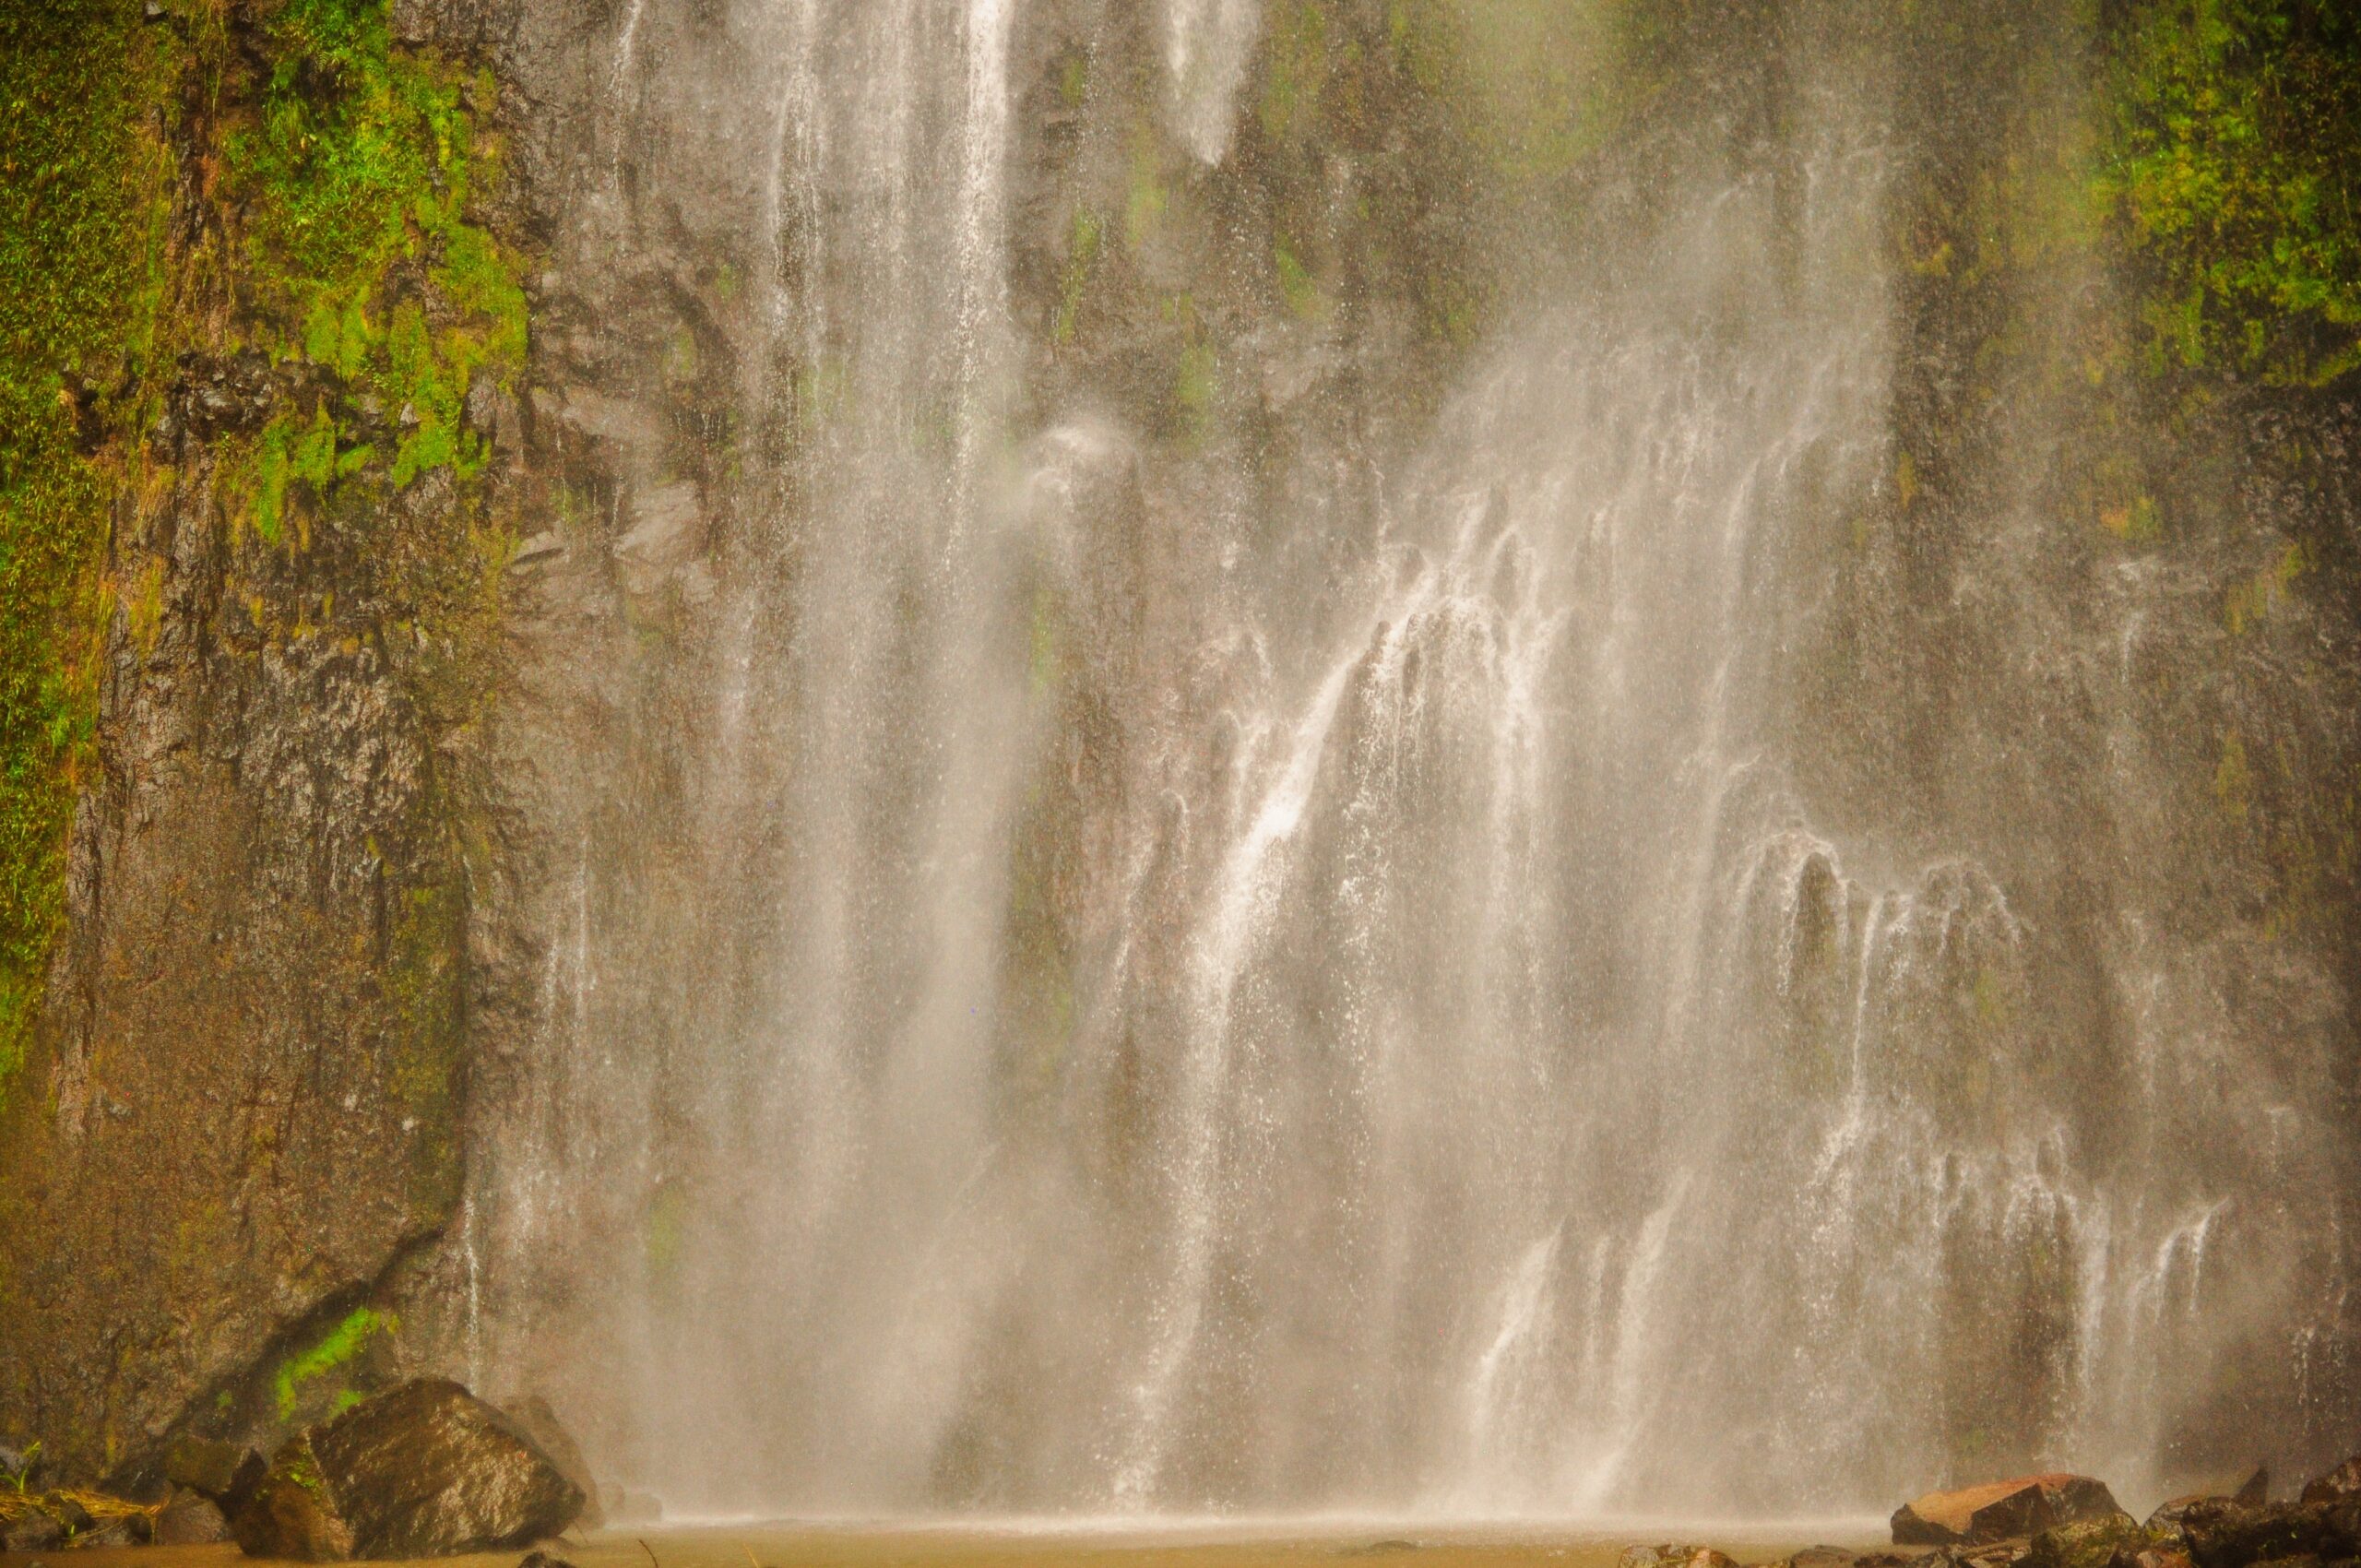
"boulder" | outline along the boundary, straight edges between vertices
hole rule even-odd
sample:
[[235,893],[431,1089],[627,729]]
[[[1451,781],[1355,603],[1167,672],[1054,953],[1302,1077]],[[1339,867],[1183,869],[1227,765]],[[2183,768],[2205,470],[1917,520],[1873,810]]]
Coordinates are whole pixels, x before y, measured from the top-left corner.
[[224,1513],[213,1500],[198,1491],[178,1485],[154,1520],[153,1538],[159,1545],[208,1545],[231,1538]]
[[2228,1499],[2208,1498],[2190,1503],[2181,1513],[2178,1528],[2198,1568],[2250,1568],[2254,1564],[2292,1558],[2315,1557],[2331,1561],[2353,1557],[2361,1544],[2361,1502],[2250,1505]]
[[564,1477],[581,1491],[586,1502],[575,1522],[585,1528],[597,1529],[604,1523],[598,1490],[581,1451],[547,1401],[535,1393],[503,1403],[501,1409]]
[[2129,1557],[2152,1544],[2145,1531],[2127,1515],[2116,1514],[2043,1529],[2032,1538],[2023,1560],[2025,1568],[2113,1568],[2119,1555]]
[[65,1524],[43,1505],[40,1498],[0,1488],[0,1550],[14,1553],[53,1550],[62,1544],[65,1536]]
[[510,1419],[452,1382],[419,1379],[351,1408],[311,1435],[321,1478],[351,1533],[351,1553],[367,1558],[421,1557],[519,1547],[559,1534],[580,1515],[584,1494]]
[[250,1445],[219,1439],[208,1439],[184,1433],[172,1441],[163,1456],[163,1475],[172,1485],[192,1491],[212,1501],[225,1515],[233,1515],[261,1479],[269,1466]]
[[1715,1549],[1691,1545],[1658,1544],[1626,1547],[1620,1556],[1619,1568],[1738,1568],[1734,1560]]
[[2055,1526],[2123,1513],[2105,1485],[2092,1478],[2060,1472],[2019,1478],[1956,1491],[1926,1494],[1901,1507],[1891,1518],[1892,1538],[1895,1545],[1984,1544],[2011,1537],[2029,1536]]
[[2233,1501],[2250,1506],[2260,1506],[2269,1501],[2269,1471],[2267,1467],[2258,1467],[2234,1495]]
[[2361,1495],[2361,1455],[2355,1455],[2331,1470],[2308,1483],[2303,1489],[2300,1501],[2305,1503],[2323,1503]]
[[230,1520],[232,1537],[248,1556],[312,1562],[337,1561],[352,1556],[353,1534],[338,1509],[323,1474],[308,1433],[291,1440],[276,1453],[267,1473]]

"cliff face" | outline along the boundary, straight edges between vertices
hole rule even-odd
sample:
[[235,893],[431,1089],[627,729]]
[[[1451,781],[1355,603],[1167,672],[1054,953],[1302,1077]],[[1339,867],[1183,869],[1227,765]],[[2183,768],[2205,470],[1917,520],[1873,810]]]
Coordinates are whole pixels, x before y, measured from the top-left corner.
[[[67,198],[32,178],[32,211],[99,210],[64,244],[13,255],[12,289],[28,271],[103,264],[130,295],[68,298],[58,362],[24,355],[20,374],[58,388],[69,450],[11,492],[11,528],[63,534],[53,597],[11,601],[12,631],[47,636],[60,719],[11,712],[17,782],[61,768],[75,793],[71,832],[19,850],[26,877],[55,876],[56,925],[23,916],[24,953],[47,948],[46,1004],[13,1021],[0,1138],[1,1418],[86,1476],[139,1458],[191,1417],[275,1417],[273,1380],[445,1231],[460,1192],[468,1052],[499,1037],[494,973],[470,955],[500,832],[476,734],[498,680],[502,572],[515,538],[525,329],[514,206],[504,209],[494,83],[451,53],[397,46],[378,6],[284,6],[11,7],[17,179],[61,137],[117,143]],[[86,89],[121,123],[82,120]]]
[[[612,1453],[649,1440],[601,1382],[617,1320],[595,1285],[623,1236],[661,1324],[685,1225],[749,1201],[718,1177],[717,1052],[797,1004],[765,936],[795,906],[775,877],[798,763],[720,766],[763,659],[827,621],[822,509],[860,504],[814,460],[865,388],[840,319],[799,337],[781,314],[864,287],[812,233],[865,189],[766,187],[783,12],[757,6],[539,0],[94,0],[5,6],[9,210],[8,391],[0,852],[0,1426],[83,1474],[137,1468],[174,1430],[265,1431],[414,1366],[568,1388]],[[1866,266],[1893,272],[1876,480],[1792,531],[1762,732],[1814,734],[1791,766],[1818,826],[1909,865],[1966,857],[2041,937],[2031,958],[1946,958],[1911,1017],[1916,1091],[1964,1123],[2040,1102],[2096,1169],[2172,1162],[2181,1132],[2351,1125],[2361,562],[2355,560],[2354,29],[2330,7],[1979,5],[1844,24],[1845,7],[1270,0],[1240,56],[1174,88],[1161,6],[1064,0],[1020,6],[1008,41],[1007,383],[1067,531],[1003,580],[980,654],[1026,670],[990,918],[993,1127],[1014,1146],[1039,1105],[1092,1106],[1087,1185],[1157,1208],[1149,1145],[1189,1041],[1153,998],[1178,988],[1192,904],[1216,878],[1239,737],[1228,714],[1268,650],[1208,636],[1280,604],[1332,633],[1353,612],[1335,592],[1393,547],[1385,493],[1518,311],[1623,287],[1697,170],[1762,188],[1773,236],[1743,287],[1795,308],[1820,165],[1796,130],[1835,55],[1894,77],[1862,119],[1894,168]],[[2310,1458],[2347,1442],[2355,1303],[2293,1299],[2348,1275],[2351,1243],[2289,1212],[2241,1233],[2265,1285],[2155,1436],[2187,1467],[2247,1459],[2260,1422]],[[1957,1331],[1934,1348],[1941,1450],[1964,1469],[2045,1456],[2059,1430],[2073,1315],[2061,1265],[2001,1213],[1962,1224],[1944,1285]],[[1086,1461],[989,1414],[1025,1409],[1047,1431],[1064,1388],[980,1378],[902,1479],[953,1500],[1064,1498]],[[1845,990],[1829,927],[1862,918],[1825,865],[1746,1027],[1779,1037],[1773,1115],[1803,1115]],[[2350,1138],[2312,1133],[2155,1189],[2353,1181]],[[1631,1004],[1597,951],[1537,959],[1538,1013],[1574,1035]],[[1237,1497],[1347,1460],[1228,1450],[1176,1482],[1188,1496]],[[884,659],[918,659],[924,563],[901,576]],[[858,893],[871,913],[916,905],[929,871],[896,861]],[[767,573],[803,620],[732,626]],[[939,456],[956,409],[909,411],[911,449]],[[826,708],[827,674],[765,695],[780,714]],[[868,833],[918,818],[899,797],[863,802]],[[1287,980],[1306,1030],[1344,1004]],[[1314,976],[1335,958],[1306,937],[1278,962]],[[1995,919],[1968,877],[1952,924]],[[2156,1018],[2213,1045],[2159,1053]],[[1557,891],[1606,907],[1610,871]],[[1378,727],[1365,671],[1345,708]],[[1017,1367],[1029,1319],[993,1327]]]

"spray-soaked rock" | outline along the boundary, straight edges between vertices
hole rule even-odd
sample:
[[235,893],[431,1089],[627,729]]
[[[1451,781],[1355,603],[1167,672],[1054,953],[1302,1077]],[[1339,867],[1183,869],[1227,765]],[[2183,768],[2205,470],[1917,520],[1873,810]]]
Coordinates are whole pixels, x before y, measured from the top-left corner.
[[1626,1547],[1621,1555],[1619,1568],[1738,1568],[1733,1559],[1714,1548],[1685,1545],[1660,1544]]
[[342,1560],[352,1555],[352,1535],[323,1475],[307,1433],[291,1440],[275,1454],[268,1470],[231,1521],[232,1537],[248,1556],[313,1562]]
[[535,1393],[504,1402],[500,1408],[567,1480],[582,1491],[585,1501],[576,1523],[587,1528],[597,1529],[603,1522],[603,1514],[594,1479],[580,1450],[546,1399]]
[[1978,1544],[2030,1535],[2063,1525],[2123,1514],[2106,1485],[2093,1478],[2051,1472],[1954,1491],[1925,1494],[1897,1510],[1891,1519],[1892,1539],[1896,1545],[1933,1545]]
[[323,1476],[351,1531],[353,1554],[363,1557],[419,1557],[519,1546],[559,1534],[581,1514],[585,1493],[510,1419],[452,1382],[420,1379],[355,1407],[317,1431],[312,1439]]
[[2022,1561],[2025,1568],[2109,1568],[2120,1559],[2127,1560],[2153,1544],[2146,1531],[2127,1514],[2116,1513],[2045,1529],[2034,1537]]
[[2305,1503],[2321,1503],[2361,1495],[2361,1455],[2355,1455],[2331,1470],[2308,1483],[2301,1493],[2301,1502]]
[[502,1412],[445,1380],[418,1380],[370,1399],[287,1444],[231,1528],[248,1555],[304,1559],[423,1557],[516,1547],[556,1535],[580,1515],[585,1496],[529,1436]]
[[255,1449],[243,1443],[184,1434],[174,1439],[164,1453],[163,1470],[165,1480],[209,1498],[225,1515],[234,1515],[266,1473],[269,1466]]
[[2361,1500],[2255,1506],[2228,1499],[2202,1499],[2187,1506],[2179,1521],[2180,1532],[2198,1568],[2249,1568],[2253,1564],[2309,1556],[2330,1562],[2354,1557],[2361,1549]]
[[153,1540],[159,1545],[208,1545],[231,1538],[224,1511],[209,1497],[184,1487],[175,1487],[170,1498],[154,1517]]

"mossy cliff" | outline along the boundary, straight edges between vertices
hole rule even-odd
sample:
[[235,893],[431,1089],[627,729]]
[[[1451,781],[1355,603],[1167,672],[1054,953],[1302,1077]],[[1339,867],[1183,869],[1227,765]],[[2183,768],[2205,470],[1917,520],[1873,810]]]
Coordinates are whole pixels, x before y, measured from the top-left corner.
[[396,42],[380,0],[28,2],[0,8],[6,445],[0,457],[5,842],[0,851],[0,1428],[40,1435],[55,1463],[91,1475],[148,1455],[172,1428],[267,1399],[275,1358],[298,1355],[446,1224],[459,1195],[469,995],[469,872],[484,795],[468,742],[493,687],[509,528],[502,442],[514,442],[527,331],[515,246],[485,221],[503,178],[496,83],[479,65]]

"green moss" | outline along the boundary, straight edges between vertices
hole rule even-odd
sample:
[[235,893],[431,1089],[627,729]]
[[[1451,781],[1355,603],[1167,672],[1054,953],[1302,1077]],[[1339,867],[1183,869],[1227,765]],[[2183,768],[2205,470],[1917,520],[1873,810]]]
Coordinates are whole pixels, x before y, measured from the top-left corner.
[[2361,367],[2361,209],[2355,207],[2361,167],[2361,14],[2335,0],[2169,0],[2139,7],[2114,42],[2106,160],[2096,188],[2140,272],[2140,309],[2153,372],[2214,368],[2274,383],[2325,384]]
[[133,384],[153,339],[169,161],[155,133],[166,106],[160,49],[135,0],[0,0],[0,1101],[27,1046],[62,909],[65,843],[77,778],[88,769],[96,710],[95,652],[105,599],[99,576],[115,476],[77,448],[77,422],[119,423],[118,396]]
[[350,1364],[378,1334],[392,1332],[397,1325],[396,1318],[363,1306],[351,1312],[313,1348],[282,1362],[274,1379],[274,1393],[279,1420],[292,1420],[304,1386]]
[[[467,216],[471,197],[499,178],[499,149],[475,128],[495,90],[488,75],[470,78],[435,60],[393,50],[385,0],[292,0],[265,26],[272,53],[255,123],[228,136],[223,153],[229,185],[248,213],[244,259],[265,322],[288,324],[271,351],[324,364],[398,415],[398,434],[382,476],[397,489],[439,468],[471,479],[490,457],[480,437],[463,428],[463,410],[473,378],[487,374],[510,386],[526,360],[528,324],[516,256]],[[314,421],[296,445],[291,431],[273,423],[255,446],[252,524],[267,544],[284,538],[290,481],[301,481],[321,505],[340,482],[372,479],[381,458],[374,445]],[[380,313],[388,281],[405,268],[421,269],[437,308],[434,327],[415,294]]]

